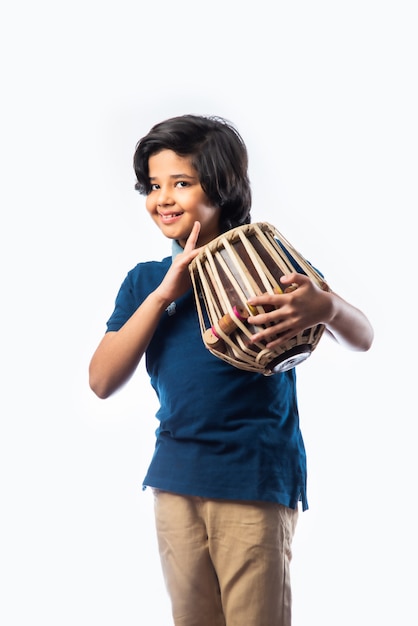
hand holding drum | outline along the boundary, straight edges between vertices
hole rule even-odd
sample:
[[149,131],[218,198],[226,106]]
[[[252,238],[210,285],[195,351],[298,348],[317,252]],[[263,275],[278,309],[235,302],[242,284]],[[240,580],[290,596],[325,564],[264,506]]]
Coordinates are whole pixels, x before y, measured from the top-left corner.
[[[291,285],[284,289],[280,283],[281,276],[295,272],[307,275],[323,290],[329,290],[321,275],[299,254],[274,226],[267,223],[257,223],[238,227],[226,232],[209,243],[189,265],[190,272],[203,340],[206,346],[213,354],[238,368],[269,375],[291,369],[308,357],[316,347],[324,331],[324,327],[321,323],[272,348],[266,348],[266,341],[251,341],[251,337],[266,326],[255,326],[248,323],[248,317],[270,311],[271,307],[249,305],[248,300],[263,293],[278,294],[290,291],[298,286]],[[269,342],[275,339],[270,337]]]

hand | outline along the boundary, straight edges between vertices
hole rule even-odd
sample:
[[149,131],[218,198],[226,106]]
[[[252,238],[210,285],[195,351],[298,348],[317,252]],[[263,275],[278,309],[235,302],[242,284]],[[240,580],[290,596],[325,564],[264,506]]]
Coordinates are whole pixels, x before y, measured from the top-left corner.
[[256,332],[251,338],[253,342],[262,340],[266,343],[266,347],[273,348],[287,341],[301,332],[320,323],[326,324],[332,313],[332,302],[329,293],[318,286],[306,275],[295,273],[281,277],[282,289],[290,288],[288,293],[278,294],[265,294],[248,299],[248,303],[252,305],[262,305],[274,309],[268,312],[250,316],[247,321],[254,326],[266,325],[267,327]]
[[185,293],[191,286],[190,276],[188,267],[192,260],[198,255],[202,248],[196,248],[197,241],[199,236],[201,226],[199,222],[195,222],[191,232],[186,242],[183,252],[177,255],[173,261],[163,280],[156,291],[161,298],[169,304]]

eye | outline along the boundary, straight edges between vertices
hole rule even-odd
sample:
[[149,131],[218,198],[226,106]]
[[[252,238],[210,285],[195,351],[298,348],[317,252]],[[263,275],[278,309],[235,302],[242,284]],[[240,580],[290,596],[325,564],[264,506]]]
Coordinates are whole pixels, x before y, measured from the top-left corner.
[[150,187],[150,191],[154,191],[159,189],[159,185],[155,183],[156,184],[151,184]]
[[186,188],[187,187],[191,184],[185,181],[179,181],[176,183],[176,187],[182,188]]

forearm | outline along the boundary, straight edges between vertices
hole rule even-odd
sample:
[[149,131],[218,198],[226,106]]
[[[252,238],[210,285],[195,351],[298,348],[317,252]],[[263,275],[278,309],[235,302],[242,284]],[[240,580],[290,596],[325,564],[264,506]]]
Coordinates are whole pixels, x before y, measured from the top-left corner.
[[151,293],[119,331],[106,333],[92,357],[89,368],[89,383],[91,388],[97,396],[103,399],[108,397],[128,381],[136,369],[154,333],[162,314],[169,304],[156,291]]
[[335,339],[340,344],[352,350],[363,351],[367,351],[371,346],[373,341],[374,333],[373,329],[367,317],[358,309],[333,292],[328,294],[332,304],[330,319],[325,324],[328,331]]

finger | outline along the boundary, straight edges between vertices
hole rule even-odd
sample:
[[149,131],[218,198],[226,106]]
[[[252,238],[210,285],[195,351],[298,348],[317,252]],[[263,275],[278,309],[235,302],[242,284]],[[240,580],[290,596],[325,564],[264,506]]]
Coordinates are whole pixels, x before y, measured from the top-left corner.
[[256,326],[272,324],[273,323],[277,324],[279,320],[279,316],[278,309],[274,309],[274,310],[267,313],[259,313],[255,315],[249,315],[247,322]]
[[264,342],[269,347],[274,344],[275,345],[280,345],[283,341],[283,339],[289,331],[284,331],[279,327],[271,327],[271,328],[260,331],[253,334],[250,339],[253,343],[260,341]]
[[185,251],[189,251],[193,250],[196,246],[197,242],[200,232],[201,226],[200,222],[196,221],[194,224],[190,234],[188,238],[184,249]]
[[280,282],[285,286],[294,287],[295,288],[300,285],[310,280],[306,275],[294,272],[294,273],[284,275],[280,278]]
[[270,304],[275,308],[280,302],[277,297],[277,294],[265,293],[248,298],[247,304],[252,305],[266,305]]

